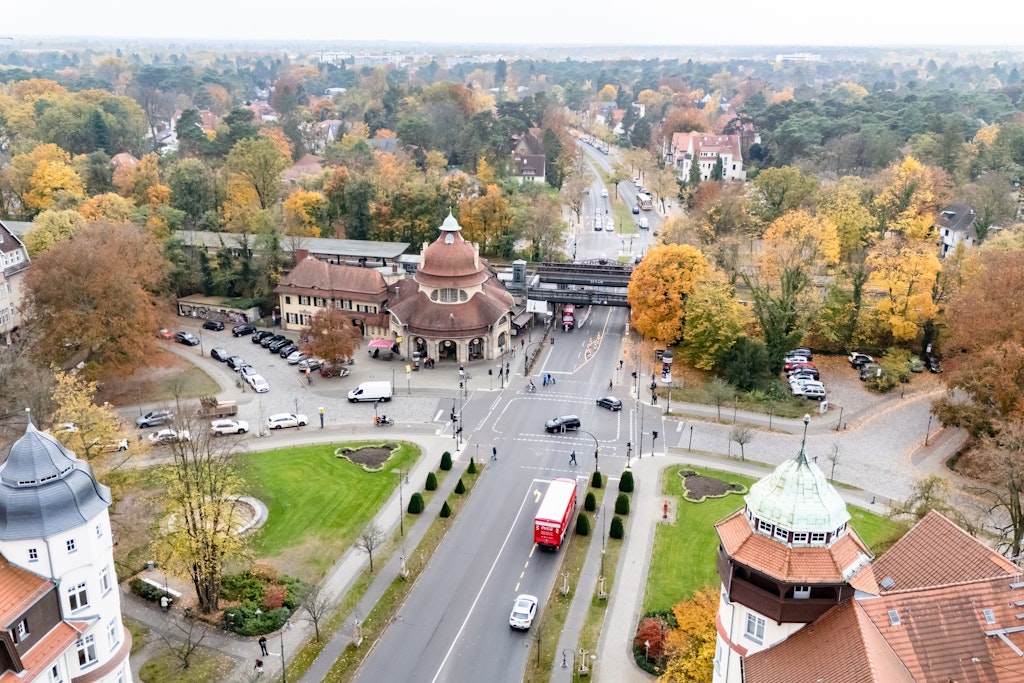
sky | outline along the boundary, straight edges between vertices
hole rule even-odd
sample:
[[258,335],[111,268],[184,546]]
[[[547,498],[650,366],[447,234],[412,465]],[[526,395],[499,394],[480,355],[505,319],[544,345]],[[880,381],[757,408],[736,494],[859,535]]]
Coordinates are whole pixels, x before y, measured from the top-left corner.
[[721,45],[838,46],[917,45],[1024,46],[1020,6],[1015,0],[981,0],[949,6],[899,0],[860,0],[834,3],[817,0],[735,0],[718,4],[685,0],[647,0],[637,3],[609,0],[526,2],[498,2],[494,0],[383,0],[303,0],[293,3],[264,0],[173,0],[161,3],[132,0],[4,0],[0,18],[0,36],[68,36],[172,39],[257,40],[378,41],[514,45]]

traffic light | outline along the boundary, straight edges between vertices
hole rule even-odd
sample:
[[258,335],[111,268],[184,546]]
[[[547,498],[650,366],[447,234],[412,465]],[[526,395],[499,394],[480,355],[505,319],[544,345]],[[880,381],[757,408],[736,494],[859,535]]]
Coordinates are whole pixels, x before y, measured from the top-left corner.
[[658,431],[652,431],[652,435],[653,439],[657,439],[658,437]]
[[463,387],[463,382],[460,382],[459,385],[459,389],[462,389]]
[[631,374],[632,378],[634,379],[638,378],[636,377],[638,376],[636,371],[633,371]]
[[489,376],[493,376],[493,369],[489,368],[488,370],[488,374]]

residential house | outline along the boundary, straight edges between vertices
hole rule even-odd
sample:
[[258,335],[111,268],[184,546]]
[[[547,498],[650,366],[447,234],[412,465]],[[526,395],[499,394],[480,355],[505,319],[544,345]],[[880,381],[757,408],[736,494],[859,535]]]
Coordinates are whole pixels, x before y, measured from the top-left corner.
[[717,162],[721,159],[723,180],[742,181],[746,179],[741,150],[741,140],[739,135],[724,135],[692,131],[684,133],[677,132],[673,134],[667,160],[676,170],[678,176],[685,181],[689,178],[691,165],[696,162],[699,166],[702,180],[709,180]]
[[946,258],[961,242],[967,247],[973,246],[977,241],[977,233],[974,224],[976,217],[976,213],[970,206],[963,204],[955,204],[944,207],[940,212],[935,227],[939,240],[940,258]]
[[21,310],[25,293],[24,281],[30,265],[30,259],[25,245],[8,226],[0,221],[0,344],[9,345],[14,341],[22,320]]
[[546,157],[541,143],[533,132],[527,132],[514,138],[513,157],[513,175],[520,184],[527,182],[544,182],[546,178]]
[[306,154],[282,173],[282,179],[289,184],[297,184],[300,178],[309,175],[318,175],[323,169],[320,158],[312,154]]

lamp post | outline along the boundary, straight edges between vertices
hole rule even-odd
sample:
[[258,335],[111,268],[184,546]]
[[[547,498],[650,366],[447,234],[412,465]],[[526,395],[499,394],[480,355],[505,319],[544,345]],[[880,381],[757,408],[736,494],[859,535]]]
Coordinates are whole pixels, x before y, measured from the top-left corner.
[[933,415],[929,414],[924,445],[927,447],[929,443],[930,427]]
[[399,503],[400,536],[404,536],[404,523],[403,480],[409,471],[397,467],[393,472],[399,475],[400,494]]
[[282,683],[287,683],[286,672],[286,663],[285,659],[283,635],[285,630],[290,630],[291,626],[290,621],[286,621],[285,626],[280,631],[280,651],[282,666]]
[[576,430],[581,433],[586,434],[594,439],[595,447],[594,455],[595,461],[595,472],[599,469],[599,464],[598,460],[599,454],[599,443],[596,436],[589,432],[581,429]]

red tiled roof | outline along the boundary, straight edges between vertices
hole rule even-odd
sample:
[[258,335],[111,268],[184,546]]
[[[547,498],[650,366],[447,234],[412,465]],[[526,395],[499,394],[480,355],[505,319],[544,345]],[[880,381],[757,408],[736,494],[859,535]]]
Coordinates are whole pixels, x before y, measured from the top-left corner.
[[6,559],[0,556],[0,623],[8,624],[46,593],[55,585],[49,580],[9,564]]
[[[855,573],[867,566],[872,554],[852,528],[828,547],[814,546],[789,546],[771,538],[753,532],[744,513],[741,509],[715,526],[724,549],[731,559],[736,562],[781,581],[804,584],[836,584],[850,582]],[[868,575],[862,578],[862,583],[871,581]]]
[[880,582],[890,577],[895,583],[887,592],[946,585],[1012,574],[1017,570],[1014,564],[968,534],[939,512],[931,511],[874,563],[874,573]]
[[408,325],[411,333],[433,336],[460,338],[481,336],[504,315],[509,314],[514,302],[511,295],[498,283],[491,279],[484,283],[483,290],[470,297],[468,301],[456,304],[445,304],[434,302],[409,281],[400,285],[389,308],[393,316],[403,324]]
[[375,269],[332,264],[308,256],[285,276],[274,291],[279,294],[297,294],[330,298],[344,298],[383,302],[387,297],[387,286],[381,274]]

